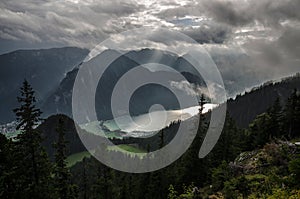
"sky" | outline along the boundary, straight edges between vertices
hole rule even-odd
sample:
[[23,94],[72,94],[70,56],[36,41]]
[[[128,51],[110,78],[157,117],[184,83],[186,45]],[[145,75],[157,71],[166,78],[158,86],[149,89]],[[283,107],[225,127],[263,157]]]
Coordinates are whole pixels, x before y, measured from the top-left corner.
[[[124,31],[142,27],[161,27],[182,32],[191,37],[211,53],[228,54],[244,54],[249,58],[240,62],[238,67],[247,66],[245,70],[251,70],[258,74],[262,73],[268,78],[280,77],[299,71],[300,67],[300,0],[294,0],[21,0],[1,0],[0,5],[0,54],[19,49],[28,49],[70,46],[92,49],[99,43],[109,37],[113,37]],[[159,33],[155,37],[155,42],[163,42],[158,39]],[[150,40],[154,38],[149,36]]]

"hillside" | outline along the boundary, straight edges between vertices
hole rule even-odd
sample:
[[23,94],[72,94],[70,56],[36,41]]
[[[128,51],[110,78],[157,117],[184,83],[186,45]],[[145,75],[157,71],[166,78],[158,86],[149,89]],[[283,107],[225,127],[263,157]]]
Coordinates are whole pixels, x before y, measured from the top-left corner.
[[[236,126],[234,119],[227,116],[221,136],[211,152],[204,159],[199,159],[198,154],[202,139],[207,127],[204,120],[192,145],[179,159],[164,169],[154,172],[142,174],[134,174],[121,172],[107,167],[92,157],[84,159],[73,166],[71,170],[74,175],[73,181],[78,183],[82,187],[89,187],[91,191],[87,192],[82,192],[80,197],[84,198],[85,194],[92,198],[98,196],[98,194],[105,195],[101,190],[105,189],[109,190],[112,198],[119,198],[119,190],[115,190],[116,186],[121,188],[122,192],[129,194],[135,198],[141,198],[145,192],[150,193],[148,197],[177,199],[188,198],[231,198],[236,199],[240,198],[295,199],[300,197],[299,181],[300,173],[300,158],[299,154],[300,150],[299,145],[300,136],[299,132],[300,108],[300,94],[296,91],[289,96],[289,103],[280,106],[276,103],[269,107],[269,110],[260,115],[256,115],[255,118],[247,128],[241,129]],[[166,135],[176,132],[176,125],[172,125],[168,130],[164,130],[165,135],[160,134],[156,139],[152,139],[150,143],[154,145],[154,151],[157,143],[161,143],[169,139]],[[83,184],[77,180],[82,175],[89,176],[87,181]],[[110,185],[102,184],[102,182],[109,179],[113,183]],[[97,182],[97,190],[92,189]],[[133,191],[126,187],[134,187]],[[283,80],[290,82],[292,78],[288,78],[288,80]],[[260,88],[252,92],[259,92]],[[146,187],[149,183],[152,187]]]
[[83,60],[88,53],[88,50],[84,49],[69,47],[64,48],[59,48],[40,50],[20,50],[5,54],[0,55],[0,61],[1,65],[0,70],[0,99],[1,103],[0,116],[0,123],[5,123],[10,122],[14,119],[14,115],[12,109],[16,108],[17,104],[16,96],[19,94],[19,88],[24,80],[25,78],[32,85],[36,92],[36,98],[40,101],[47,97],[52,90],[56,88],[67,72],[71,70]]
[[[190,83],[202,86],[205,85],[201,76],[185,58],[185,55],[180,56],[164,51],[149,49],[144,49],[137,51],[130,51],[121,56],[112,63],[109,64],[109,68],[100,80],[96,94],[96,101],[98,101],[97,108],[99,119],[112,119],[111,111],[106,108],[110,106],[110,97],[114,86],[120,77],[132,68],[141,64],[152,63],[167,65],[181,73],[186,79]],[[253,74],[243,74],[243,76],[247,76],[247,78],[240,78],[242,71],[238,70],[231,65],[236,65],[239,59],[245,59],[245,55],[233,56],[224,54],[212,53],[212,58],[216,63],[219,70],[223,77],[224,83],[228,96],[232,96],[243,91],[247,88],[262,82]],[[60,82],[59,86],[55,87],[49,97],[43,101],[42,110],[43,108],[46,117],[52,114],[62,113],[71,117],[71,101],[74,82],[79,69],[76,68],[67,73],[66,77]],[[157,101],[164,105],[166,109],[173,109],[178,108],[177,102],[173,100],[174,97],[168,93],[165,89],[156,87],[152,85],[143,88],[136,92],[132,104],[132,114],[135,115],[146,113],[150,105]],[[93,58],[92,64],[83,64],[92,68],[96,66],[98,67],[104,66],[108,59],[110,57],[121,54],[113,50],[107,50]],[[169,71],[162,70],[158,67],[152,68],[145,68],[144,74],[155,72],[160,73],[163,79],[167,80],[173,74]],[[90,89],[89,83],[86,83],[86,89]],[[85,82],[88,82],[93,78],[89,77]],[[200,54],[199,56],[205,56]]]
[[[38,128],[45,139],[42,144],[45,148],[49,158],[53,160],[54,151],[53,144],[57,139],[57,129],[59,118],[65,122],[63,126],[66,131],[67,149],[68,158],[65,158],[65,163],[72,175],[70,182],[78,187],[79,198],[96,198],[100,196],[106,198],[123,198],[122,194],[130,196],[126,198],[144,198],[146,192],[148,198],[170,198],[174,199],[189,198],[250,198],[294,198],[299,196],[299,177],[300,173],[299,164],[299,151],[295,143],[299,141],[300,97],[299,92],[295,91],[290,96],[286,94],[289,99],[288,103],[281,106],[268,100],[263,105],[272,104],[265,113],[254,115],[254,119],[246,129],[237,128],[235,120],[227,115],[223,131],[218,141],[211,152],[204,159],[199,159],[198,155],[202,140],[207,130],[207,120],[203,119],[197,135],[189,149],[177,160],[161,170],[149,173],[135,174],[117,171],[106,166],[87,153],[79,137],[90,143],[89,150],[96,154],[103,150],[107,150],[107,154],[115,154],[118,161],[126,167],[128,158],[134,158],[137,162],[145,156],[144,151],[154,151],[168,144],[177,131],[178,124],[174,123],[161,131],[154,136],[146,139],[133,138],[117,139],[112,139],[112,143],[121,147],[110,146],[102,148],[103,137],[88,133],[83,130],[76,131],[76,126],[70,117],[62,115],[53,115],[46,119]],[[17,168],[23,168],[27,156],[16,158],[22,152],[22,148],[14,146],[28,147],[21,142],[8,140],[4,136],[0,136],[0,155],[5,161],[0,165],[5,171],[1,174],[5,180],[16,179],[26,171],[22,170],[17,171],[21,173],[10,172],[13,165],[23,165]],[[270,94],[275,85],[281,91],[285,90],[288,94],[290,88],[299,84],[299,74],[274,84],[266,84],[229,102],[235,102],[234,107],[241,106],[240,111],[246,111],[245,106],[249,106],[249,101],[239,101],[253,95],[258,104],[265,99],[258,96],[264,93]],[[120,148],[138,153],[134,155],[119,150]],[[50,166],[55,166],[53,162],[46,162]],[[49,172],[56,171],[49,168]],[[109,194],[102,191],[107,190]],[[10,193],[14,194],[15,189]],[[205,118],[209,120],[209,115]],[[181,124],[185,124],[183,120]]]
[[[292,92],[294,88],[300,88],[300,79],[299,75],[291,77],[276,83],[270,83],[254,89],[250,92],[248,92],[241,96],[237,96],[236,99],[230,99],[228,102],[228,110],[230,115],[234,120],[238,126],[243,127],[248,127],[249,123],[253,121],[256,116],[264,112],[272,106],[277,97],[281,98],[282,105],[286,103],[287,98],[289,97]],[[75,125],[72,119],[66,116],[62,116],[66,122],[67,132],[67,139],[70,143],[71,148],[69,150],[71,154],[83,151],[85,149],[80,140],[76,132]],[[48,118],[45,122],[38,127],[42,132],[47,132],[47,138],[45,144],[46,148],[51,148],[51,143],[53,143],[55,139],[55,127],[58,121],[59,115],[53,115]],[[147,139],[140,139],[136,138],[126,139],[122,141],[118,140],[113,141],[118,144],[127,144],[138,143],[140,147],[146,150],[147,146],[151,151],[158,148],[159,139],[161,132],[152,137]],[[175,130],[173,129],[177,129],[177,125],[173,125],[170,127],[165,129],[166,135],[165,141],[168,142],[175,136],[171,133],[167,133]],[[70,86],[70,82],[65,81],[66,85]],[[51,154],[53,153],[49,151]]]
[[59,119],[63,120],[66,132],[66,136],[65,138],[68,143],[67,154],[68,155],[81,152],[86,150],[81,141],[77,133],[75,125],[73,120],[66,116],[62,115],[53,115],[46,119],[37,129],[40,130],[44,138],[43,145],[50,156],[51,157],[53,157],[54,152],[53,145],[56,141],[58,136],[56,129],[58,125]]
[[[131,59],[126,55],[121,55],[117,52],[112,50],[107,50],[94,58],[94,60],[89,63],[84,64],[78,67],[88,67],[92,68],[105,66],[105,60],[109,57],[115,55],[120,56],[120,57],[111,63],[110,64],[103,74],[98,83],[95,99],[96,101],[96,109],[99,120],[105,120],[112,119],[112,113],[110,109],[112,91],[119,80],[125,73],[139,65],[138,63]],[[151,105],[158,103],[163,105],[167,110],[178,109],[179,105],[172,92],[162,86],[154,84],[149,84],[138,89],[131,98],[130,105],[131,105],[130,109],[132,115],[139,115],[145,113],[147,113]],[[51,95],[46,99],[42,107],[45,113],[45,116],[58,113],[62,113],[71,117],[71,104],[73,88],[76,76],[78,72],[78,68],[76,68],[68,73]],[[139,71],[140,75],[151,76],[155,72],[156,77],[168,84],[172,81],[179,82],[183,80],[179,75],[171,71],[161,71],[159,70],[154,72],[145,67],[141,67]],[[205,85],[201,77],[195,75],[189,72],[183,71],[180,73],[191,83],[201,86]],[[87,93],[91,88],[93,77],[88,76],[85,81],[83,93]],[[127,94],[128,88],[124,84],[124,88],[118,93],[122,96]],[[82,94],[80,101],[86,100],[86,95]],[[186,93],[182,89],[177,92]]]
[[234,99],[230,99],[227,104],[228,106],[228,110],[231,116],[236,122],[240,127],[247,127],[252,120],[258,115],[266,111],[274,102],[278,97],[280,100],[282,105],[284,105],[294,89],[300,89],[300,73],[293,76],[284,79],[275,83],[269,82],[259,87],[253,89],[249,92],[247,92],[243,95],[239,95]]
[[[227,164],[224,162],[217,168],[213,171],[214,181],[212,185],[214,194],[209,193],[211,196],[215,195],[226,195],[226,198],[237,198],[241,197],[246,198],[270,198],[268,199],[279,198],[300,198],[300,191],[297,187],[297,165],[299,161],[300,146],[288,141],[277,140],[266,144],[261,148],[250,151],[243,152],[236,157],[235,160]],[[289,187],[295,187],[292,189]]]

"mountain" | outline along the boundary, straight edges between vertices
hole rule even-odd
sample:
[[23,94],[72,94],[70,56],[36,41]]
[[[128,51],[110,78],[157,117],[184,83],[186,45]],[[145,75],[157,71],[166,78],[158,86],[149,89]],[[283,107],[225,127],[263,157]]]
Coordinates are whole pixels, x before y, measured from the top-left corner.
[[[20,85],[24,78],[27,78],[37,92],[37,97],[45,117],[49,116],[53,114],[62,113],[72,117],[71,105],[73,85],[77,74],[83,59],[88,54],[87,50],[75,48],[63,48],[59,49],[17,51],[0,56],[1,63],[3,63],[0,75],[0,90],[2,106],[0,110],[0,122],[3,123],[13,120],[14,116],[11,110],[17,106],[16,99]],[[199,86],[205,85],[200,75],[196,75],[197,73],[191,64],[183,58],[186,56],[179,57],[171,52],[149,49],[144,49],[137,51],[131,51],[127,52],[112,63],[99,82],[95,98],[97,107],[98,118],[105,120],[113,118],[110,108],[110,98],[114,87],[119,78],[128,71],[138,65],[152,62],[167,65],[181,73],[189,82]],[[222,75],[228,96],[233,96],[237,93],[240,93],[261,81],[255,74],[250,71],[245,70],[241,64],[247,60],[247,56],[242,54],[237,55],[214,53],[211,55]],[[254,99],[249,99],[249,95],[239,98],[238,102],[230,100],[228,103],[229,111],[240,126],[246,126],[251,121],[256,114],[264,111],[274,100],[275,96],[280,96],[285,100],[293,86],[291,85],[287,90],[273,91],[267,91],[263,101],[257,100],[258,104],[246,105],[253,100],[256,102],[255,93],[249,92]],[[156,85],[149,85],[137,90],[134,94],[130,103],[132,115],[139,115],[147,112],[152,105],[158,102],[164,105],[166,109],[174,109],[178,108],[178,102],[174,100],[174,96],[164,88]],[[149,68],[145,66],[142,72],[149,75],[157,71],[165,80],[174,75],[171,70],[162,69],[159,67]],[[98,64],[102,64],[107,61],[109,57],[115,56],[119,52],[112,50],[106,50],[102,54],[97,56],[94,61],[94,67]],[[87,78],[87,82],[86,89],[89,89],[90,80]],[[84,101],[86,96],[84,94],[81,100]],[[236,108],[242,106],[244,108]],[[238,110],[241,109],[242,113]]]
[[83,130],[76,124],[75,124],[73,120],[67,116],[61,114],[53,115],[47,118],[44,122],[40,124],[37,128],[41,133],[43,138],[43,142],[42,144],[45,148],[47,153],[52,160],[54,158],[55,150],[53,144],[58,140],[58,134],[56,130],[60,120],[64,121],[63,122],[65,133],[65,139],[67,143],[66,155],[69,155],[85,151],[87,150],[83,144],[81,138],[88,141],[90,144],[88,149],[94,149],[101,143],[103,142],[103,137],[98,136],[87,132]]
[[[110,105],[110,98],[112,89],[119,78],[127,71],[141,64],[156,63],[169,66],[182,74],[189,82],[199,86],[205,85],[201,76],[185,58],[186,55],[178,56],[170,52],[151,49],[144,49],[137,51],[132,51],[126,52],[116,60],[110,64],[109,70],[106,71],[102,79],[103,81],[99,83],[96,95],[96,100],[100,102],[97,108],[99,119],[111,119],[112,115],[109,109]],[[236,93],[244,92],[246,88],[250,88],[258,83],[262,82],[255,74],[243,68],[242,63],[247,62],[247,56],[242,54],[236,55],[215,53],[211,56],[223,77],[224,83],[228,96],[235,96]],[[41,109],[45,112],[45,116],[58,113],[64,113],[71,117],[71,101],[73,85],[79,68],[75,68],[73,71],[69,72],[59,85],[45,101]],[[167,93],[166,90],[160,87],[153,88],[153,85],[149,85],[152,89],[145,87],[143,92],[140,91],[136,93],[135,101],[132,101],[131,105],[137,106],[131,110],[133,115],[143,114],[148,111],[149,106],[161,99],[161,103],[168,109],[174,109],[178,107],[177,102],[173,101],[170,93],[165,96],[163,93]],[[107,58],[112,57],[118,52],[111,50],[106,50],[96,57],[93,62],[95,64],[102,64],[107,61]],[[143,66],[150,72],[159,72],[161,75],[166,74],[171,74],[172,70],[163,69],[159,65],[152,67]],[[149,98],[144,98],[145,94],[152,96]],[[207,56],[201,54],[198,56]],[[167,80],[167,76],[163,78]],[[87,85],[85,89],[89,89]]]
[[140,64],[145,64],[153,62],[159,63],[164,65],[171,66],[175,64],[177,60],[178,56],[169,52],[159,50],[155,50],[146,48],[139,51],[130,51],[125,54],[126,56],[132,60],[133,60]]
[[[113,118],[112,113],[110,109],[112,92],[116,84],[125,73],[139,65],[134,59],[136,60],[133,55],[139,52],[129,52],[128,54],[122,55],[110,64],[109,66],[103,74],[98,84],[95,99],[95,101],[101,103],[96,103],[96,109],[99,120],[108,120]],[[158,103],[163,105],[167,109],[179,109],[179,104],[172,92],[161,86],[154,84],[149,84],[138,89],[131,98],[130,103],[130,113],[133,115],[139,115],[147,112],[152,105]],[[61,113],[71,116],[71,101],[74,82],[79,69],[75,68],[73,71],[69,72],[55,91],[45,101],[42,107],[46,115]],[[167,84],[170,84],[170,80],[179,82],[183,80],[178,74],[171,71],[158,70],[154,71],[146,67],[141,67],[136,76],[136,81],[144,75],[149,76],[156,72],[156,76]],[[89,67],[94,68],[102,65],[103,67],[108,57],[115,55],[121,55],[117,52],[112,50],[106,50],[101,54],[94,58],[90,63],[84,64],[78,67]],[[205,85],[204,81],[199,77],[189,72],[182,72],[181,75],[191,83],[201,86]],[[140,51],[143,56],[134,55],[146,63],[152,57],[152,53],[145,53],[145,50]],[[91,88],[93,78],[89,75],[88,78],[84,79],[84,93]],[[128,91],[127,85],[124,85],[120,95],[125,97]],[[166,63],[170,55],[165,55],[168,57],[162,59],[154,60],[154,62],[158,62]],[[80,101],[86,101],[86,95],[82,94]],[[182,90],[177,92],[185,93],[186,91]],[[195,104],[189,103],[190,107]],[[146,50],[149,52],[156,52],[154,51]],[[87,71],[91,74],[94,72]],[[87,118],[83,118],[84,121]]]
[[[300,89],[300,74],[284,79],[278,82],[269,82],[248,92],[243,95],[240,95],[233,99],[228,100],[228,111],[230,115],[240,127],[247,127],[254,119],[258,115],[266,111],[270,107],[272,106],[277,97],[279,97],[283,105],[286,103],[287,99],[295,88]],[[68,154],[72,154],[87,150],[86,149],[81,142],[76,129],[80,129],[79,132],[92,142],[96,144],[92,148],[102,141],[102,137],[87,132],[79,128],[70,117],[62,115],[52,115],[43,122],[38,128],[42,132],[45,139],[44,144],[48,153],[52,156],[54,152],[51,146],[55,141],[57,136],[56,127],[60,118],[64,120],[66,131],[66,139],[69,143]],[[111,140],[116,144],[134,144],[138,143],[139,147],[146,149],[149,145],[151,150],[157,149],[160,137],[160,132],[154,136],[146,139],[133,138],[129,138],[121,140]],[[174,124],[164,129],[166,142],[168,142],[173,138],[174,134],[167,132],[173,132],[178,126],[175,122]]]
[[59,48],[40,50],[20,50],[5,54],[0,55],[0,61],[1,65],[0,72],[0,99],[1,103],[0,116],[0,123],[8,122],[14,119],[14,115],[12,111],[17,105],[16,97],[19,95],[19,87],[21,86],[24,79],[28,80],[36,92],[37,99],[42,100],[47,97],[50,92],[59,85],[60,82],[68,71],[72,70],[75,66],[82,62],[88,53],[89,50],[70,47]]
[[[266,77],[256,72],[250,67],[246,64],[251,63],[250,57],[243,53],[242,52],[238,53],[225,53],[217,50],[209,52],[209,55],[211,58],[214,62],[223,78],[224,83],[228,96],[234,96],[245,91],[245,89],[251,88],[255,85],[259,85],[265,81]],[[195,69],[193,65],[187,61],[187,55],[178,56],[170,52],[158,50],[148,49],[143,49],[139,51],[131,51],[126,54],[129,58],[136,61],[137,63],[144,64],[151,62],[154,62],[169,66],[181,73],[183,72],[187,72],[194,75],[201,76]],[[199,53],[198,57],[201,61],[201,56],[205,60],[208,55]]]
[[268,82],[259,87],[253,89],[249,92],[247,92],[243,95],[239,95],[234,99],[230,99],[227,104],[228,110],[230,114],[236,122],[240,127],[247,127],[250,122],[258,115],[264,112],[273,105],[274,101],[278,98],[280,99],[282,105],[284,105],[294,89],[300,90],[300,75],[299,73],[293,76],[283,79],[278,82]]
[[58,137],[58,134],[56,130],[57,127],[60,119],[64,122],[65,134],[65,138],[68,143],[67,154],[68,155],[84,151],[86,150],[82,143],[81,142],[76,130],[76,125],[73,120],[68,117],[64,115],[53,115],[48,118],[41,124],[36,128],[42,133],[43,140],[44,138],[43,145],[48,153],[53,159],[55,151],[54,150],[53,145],[56,141]]

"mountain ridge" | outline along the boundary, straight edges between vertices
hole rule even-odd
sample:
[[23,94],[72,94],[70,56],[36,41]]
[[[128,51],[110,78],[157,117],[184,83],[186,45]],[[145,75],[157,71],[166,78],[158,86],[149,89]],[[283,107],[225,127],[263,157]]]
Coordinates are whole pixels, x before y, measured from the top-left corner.
[[17,104],[16,98],[19,94],[19,89],[25,78],[30,83],[36,92],[36,97],[39,102],[44,99],[53,88],[56,87],[64,76],[66,72],[70,70],[82,60],[87,55],[88,51],[84,49],[67,47],[66,48],[37,50],[29,51],[31,50],[20,50],[0,55],[1,68],[0,79],[0,98],[2,107],[0,110],[0,123],[11,121],[14,117],[12,109],[16,108]]

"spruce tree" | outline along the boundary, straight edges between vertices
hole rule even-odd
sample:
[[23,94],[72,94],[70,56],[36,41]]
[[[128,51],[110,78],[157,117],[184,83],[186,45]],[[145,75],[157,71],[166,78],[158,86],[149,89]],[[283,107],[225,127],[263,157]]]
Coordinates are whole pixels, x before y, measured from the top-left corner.
[[236,125],[234,121],[230,116],[228,112],[227,113],[227,114],[222,133],[219,139],[210,156],[211,157],[213,157],[211,163],[214,165],[218,165],[224,160],[227,162],[233,161],[234,159],[241,151],[239,144],[240,140],[239,130]]
[[159,148],[163,148],[165,144],[164,137],[164,130],[161,130],[160,132],[159,139],[160,137]]
[[285,107],[285,115],[284,126],[285,131],[287,131],[287,136],[289,139],[293,138],[297,136],[297,129],[299,129],[300,127],[300,123],[299,125],[300,119],[300,98],[298,94],[296,88],[291,95],[288,99],[288,100]]
[[179,180],[181,184],[200,183],[195,185],[199,185],[203,182],[204,182],[207,175],[206,171],[207,167],[207,163],[204,162],[204,159],[199,159],[198,155],[201,144],[203,140],[203,136],[204,136],[207,129],[207,125],[205,121],[205,115],[203,114],[204,106],[206,102],[204,95],[201,95],[199,102],[199,122],[197,134],[190,147],[182,157],[180,160],[182,161],[181,168],[182,166],[183,171],[181,175]]
[[270,133],[272,137],[280,137],[282,130],[282,121],[283,117],[282,112],[282,108],[280,103],[280,99],[278,98],[277,98],[274,103],[272,107],[268,110],[268,113],[270,117]]
[[258,115],[254,120],[249,126],[250,137],[252,141],[252,148],[255,149],[255,148],[264,146],[269,140],[270,142],[271,132],[271,119],[269,114],[267,113],[263,113],[259,115]]
[[75,186],[70,183],[70,178],[71,174],[68,168],[67,169],[66,157],[67,159],[66,152],[67,142],[65,139],[65,131],[64,122],[62,118],[59,118],[59,120],[58,125],[56,130],[58,134],[58,138],[56,144],[55,142],[54,146],[56,150],[55,157],[55,168],[54,172],[55,176],[54,181],[55,189],[57,193],[57,197],[61,199],[64,199],[75,198],[74,191]]
[[0,198],[8,198],[6,199],[12,198],[16,198],[18,197],[16,189],[17,189],[18,185],[15,179],[18,179],[18,173],[16,173],[16,167],[15,167],[17,160],[14,154],[14,144],[12,140],[6,138],[4,134],[0,133],[0,160],[1,158],[0,165]]
[[17,130],[20,130],[22,133],[17,136],[17,155],[19,159],[17,167],[19,171],[19,180],[23,198],[50,198],[51,196],[50,186],[51,182],[51,165],[49,161],[46,153],[44,149],[41,145],[42,139],[41,133],[35,127],[42,121],[41,117],[41,111],[35,105],[36,101],[33,90],[29,83],[25,80],[20,90],[21,92],[21,96],[17,98],[17,99],[20,104],[19,108],[14,109],[17,119],[18,123]]

